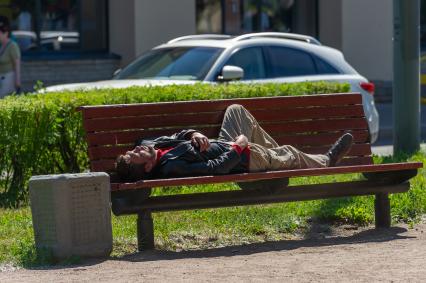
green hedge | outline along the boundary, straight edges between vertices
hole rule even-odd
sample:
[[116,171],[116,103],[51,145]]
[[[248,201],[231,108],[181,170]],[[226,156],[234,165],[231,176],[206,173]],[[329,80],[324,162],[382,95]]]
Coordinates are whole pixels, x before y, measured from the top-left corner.
[[88,160],[82,127],[80,113],[76,111],[76,107],[83,105],[113,104],[189,100],[201,100],[226,98],[289,95],[347,92],[350,88],[348,84],[318,82],[316,83],[271,84],[250,85],[246,84],[212,85],[203,84],[155,87],[134,87],[123,89],[116,89],[37,94],[29,94],[18,96],[10,96],[0,100],[0,128],[1,132],[0,147],[0,206],[17,206],[27,201],[27,182],[32,175],[48,174],[70,172],[80,172],[88,169]]

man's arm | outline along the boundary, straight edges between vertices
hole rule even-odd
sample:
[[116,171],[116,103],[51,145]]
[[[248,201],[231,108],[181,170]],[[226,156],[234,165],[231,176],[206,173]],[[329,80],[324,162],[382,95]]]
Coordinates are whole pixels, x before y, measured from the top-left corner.
[[193,163],[183,160],[178,159],[174,160],[171,160],[164,165],[162,169],[162,174],[166,177],[180,177],[202,175],[227,174],[239,163],[241,159],[240,154],[236,150],[232,149],[216,158],[211,160],[199,162],[193,162]]
[[241,160],[241,153],[248,144],[248,139],[244,135],[240,135],[235,140],[233,149],[220,155],[217,158],[206,161],[198,162],[193,163],[182,160],[176,160],[170,161],[164,166],[163,170],[163,174],[167,177],[179,177],[195,175],[203,175],[226,174],[230,172],[234,167],[238,165]]
[[190,130],[184,130],[180,132],[173,135],[172,134],[172,138],[180,140],[190,140],[194,147],[198,148],[201,152],[205,151],[206,150],[210,147],[210,143],[208,138],[203,134],[202,133],[192,129],[188,129]]

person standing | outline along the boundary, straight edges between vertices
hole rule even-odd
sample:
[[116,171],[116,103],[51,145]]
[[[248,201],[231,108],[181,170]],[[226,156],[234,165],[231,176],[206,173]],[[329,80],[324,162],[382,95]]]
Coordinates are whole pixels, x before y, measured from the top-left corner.
[[18,44],[10,39],[10,24],[8,18],[4,16],[0,16],[0,98],[1,98],[14,92],[20,92],[21,84],[21,76],[20,71],[21,57],[20,50]]

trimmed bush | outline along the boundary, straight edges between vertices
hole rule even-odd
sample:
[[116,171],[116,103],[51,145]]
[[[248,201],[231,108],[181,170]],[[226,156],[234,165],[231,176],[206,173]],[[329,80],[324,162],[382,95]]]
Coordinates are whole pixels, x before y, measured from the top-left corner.
[[84,139],[80,112],[76,111],[77,107],[84,105],[117,104],[172,101],[218,99],[244,97],[299,95],[348,92],[350,88],[348,84],[317,82],[305,82],[290,84],[230,84],[212,85],[206,84],[141,87],[134,87],[123,89],[116,89],[64,92],[40,94],[29,94],[18,96],[10,96],[0,100],[0,128],[1,132],[0,145],[0,206],[14,207],[27,202],[27,182],[32,175],[63,173],[68,172],[81,172],[88,169],[87,146]]

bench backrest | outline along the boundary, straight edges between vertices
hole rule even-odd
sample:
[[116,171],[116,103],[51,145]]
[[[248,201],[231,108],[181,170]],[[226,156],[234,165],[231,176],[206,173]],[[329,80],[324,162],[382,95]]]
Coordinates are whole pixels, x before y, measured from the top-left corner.
[[350,153],[340,165],[351,165],[372,164],[371,149],[369,142],[368,126],[363,110],[361,94],[327,94],[325,95],[316,95],[289,97],[260,97],[254,98],[175,102],[89,106],[84,106],[80,108],[83,114],[83,123],[86,134],[91,170],[109,172],[113,170],[114,162],[117,156],[133,148],[135,141],[140,138],[164,135],[169,135],[186,128],[190,128],[199,130],[212,139],[217,137],[225,110],[230,104],[240,104],[244,106],[251,112],[261,125],[280,145],[289,144],[308,153],[325,153],[332,143],[345,131],[351,131],[355,139],[355,143]]

